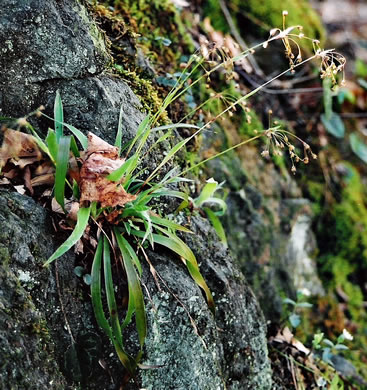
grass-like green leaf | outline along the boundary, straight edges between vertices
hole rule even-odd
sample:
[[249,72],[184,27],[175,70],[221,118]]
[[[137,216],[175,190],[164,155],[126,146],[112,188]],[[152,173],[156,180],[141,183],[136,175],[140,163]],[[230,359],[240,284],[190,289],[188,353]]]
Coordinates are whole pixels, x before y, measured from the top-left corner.
[[58,149],[58,145],[55,131],[51,129],[48,129],[48,133],[46,138],[45,141],[46,141],[49,152],[54,160],[55,162],[57,159]]
[[[152,234],[155,243],[166,247],[185,259],[185,262],[190,274],[198,286],[204,290],[207,300],[208,306],[215,315],[215,306],[213,298],[209,288],[206,283],[200,272],[198,264],[194,254],[188,246],[180,239],[175,235],[164,229],[159,229],[167,236],[155,234]],[[134,230],[132,230],[132,234],[138,237],[144,237],[145,232]]]
[[[126,155],[130,155],[129,154],[136,143],[141,137],[148,132],[149,134],[149,124],[151,117],[149,113],[143,120],[138,127],[136,135],[132,141],[126,154]],[[145,141],[141,141],[140,143],[141,147],[145,142]],[[145,137],[145,140],[146,140],[147,137]]]
[[138,161],[138,154],[135,154],[125,161],[124,164],[114,171],[107,176],[107,179],[113,181],[117,181],[121,180],[124,175],[128,175],[136,168]]
[[56,135],[57,141],[58,143],[63,135],[63,106],[59,90],[57,90],[54,105],[54,124]]
[[178,198],[184,200],[188,200],[188,194],[180,191],[176,191],[163,188],[162,190],[156,191],[152,190],[152,196],[154,197],[158,197],[165,196]]
[[110,250],[110,246],[107,237],[103,236],[103,249],[104,271],[105,285],[107,302],[110,316],[111,320],[112,332],[114,337],[122,349],[123,347],[122,334],[119,320],[118,316],[118,312],[115,298],[113,281],[112,276],[111,261]]
[[44,267],[61,256],[69,250],[82,236],[88,224],[90,213],[90,207],[87,208],[80,208],[78,212],[77,219],[77,223],[72,233],[69,237],[54,253],[44,264]]
[[49,156],[52,162],[55,163],[55,162],[49,149],[45,142],[42,140],[33,127],[28,122],[27,127],[32,133],[32,134],[34,137],[37,144],[42,151]]
[[72,190],[74,198],[79,200],[80,196],[80,190],[77,182],[74,178],[73,181]]
[[[207,199],[206,199],[204,203],[214,204],[218,205],[220,209],[217,212],[216,210],[216,215],[222,216],[223,215],[224,215],[227,209],[227,205],[224,200],[216,197],[211,197]],[[202,205],[203,207],[203,204]]]
[[226,235],[223,226],[218,217],[210,208],[204,208],[204,210],[213,227],[218,235],[221,241],[225,246],[225,247],[229,247],[228,246]]
[[92,303],[96,320],[99,326],[105,331],[109,338],[112,338],[112,330],[110,325],[105,316],[103,308],[101,290],[101,267],[102,261],[103,239],[102,235],[99,240],[98,244],[93,261],[91,274],[92,278],[91,287],[91,293]]
[[78,158],[80,157],[80,153],[76,142],[74,137],[72,134],[71,139],[70,148],[73,154],[76,158]]
[[185,139],[176,144],[167,154],[159,164],[150,175],[148,179],[147,178],[147,183],[151,178],[155,177],[154,176],[161,168],[163,166],[188,142],[189,138]]
[[132,319],[132,317],[135,312],[135,307],[133,294],[129,285],[128,288],[129,298],[128,303],[128,307],[125,318],[122,324],[121,323],[121,328],[122,330],[126,328],[130,323]]
[[185,227],[178,224],[165,218],[159,217],[160,216],[151,215],[151,221],[155,224],[167,227],[175,231],[176,230],[182,231],[188,233],[192,233],[189,229],[185,228]]
[[65,123],[63,123],[67,129],[69,129],[73,134],[79,141],[81,144],[83,148],[83,150],[86,150],[88,146],[88,138],[79,130],[73,126]]
[[48,116],[47,114],[42,113],[42,116],[54,121],[54,122],[59,124],[61,127],[61,125],[64,126],[71,131],[81,144],[83,148],[83,150],[86,150],[88,146],[88,138],[79,130],[73,126],[57,120]]
[[199,129],[199,126],[188,124],[179,123],[177,124],[172,124],[156,127],[152,128],[151,131],[154,132],[152,131],[168,130],[176,128],[190,128]]
[[55,180],[55,186],[54,190],[55,194],[55,199],[64,210],[64,197],[66,178],[69,159],[70,145],[71,140],[70,136],[67,137],[61,137],[59,140],[59,147],[57,155],[56,165]]
[[114,145],[118,147],[119,151],[119,153],[121,152],[122,140],[122,129],[123,111],[123,105],[121,105],[119,117],[118,128]]
[[124,265],[126,271],[128,282],[129,287],[134,301],[135,310],[136,326],[138,334],[141,347],[143,347],[146,336],[146,318],[144,301],[140,281],[137,274],[133,264],[133,260],[131,254],[132,249],[130,245],[124,237],[123,237],[116,227],[114,231],[117,242],[119,247],[122,254]]
[[[135,372],[136,364],[132,358],[123,348],[121,330],[118,336],[115,332],[116,329],[112,329],[111,326],[104,313],[102,301],[101,286],[101,274],[102,250],[104,253],[104,267],[106,273],[106,267],[111,269],[110,265],[109,246],[107,250],[105,245],[109,245],[107,241],[105,236],[100,238],[94,258],[93,262],[91,275],[92,279],[91,284],[91,289],[92,303],[97,323],[106,333],[112,342],[115,348],[118,358],[131,375]],[[106,288],[107,299],[110,298],[111,291],[108,289],[112,286],[109,284]],[[112,282],[112,275],[108,274],[108,283]],[[114,321],[118,320],[116,310],[116,315],[113,319]],[[112,287],[112,295],[113,293],[113,285]]]

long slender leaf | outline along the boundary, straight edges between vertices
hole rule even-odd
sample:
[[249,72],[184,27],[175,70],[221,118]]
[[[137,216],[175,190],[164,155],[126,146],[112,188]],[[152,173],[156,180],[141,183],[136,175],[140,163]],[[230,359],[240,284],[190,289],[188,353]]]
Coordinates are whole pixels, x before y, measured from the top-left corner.
[[69,129],[79,141],[81,144],[83,148],[83,150],[86,150],[88,146],[88,138],[79,130],[73,126],[65,123],[63,123],[65,127]]
[[[166,247],[176,253],[180,256],[186,260],[186,265],[192,277],[197,284],[199,286],[204,290],[207,300],[208,305],[212,312],[215,313],[215,306],[213,298],[209,288],[206,283],[200,272],[197,261],[194,254],[188,246],[180,239],[176,236],[163,229],[159,229],[167,235],[165,236],[156,234],[152,234],[154,242],[158,244]],[[138,237],[143,237],[145,233],[141,231],[133,230],[132,228],[131,233]]]
[[204,279],[200,272],[199,268],[192,263],[187,261],[186,265],[188,269],[191,276],[198,286],[199,286],[204,290],[209,308],[213,314],[214,316],[215,314],[215,304],[211,292]]
[[49,152],[55,161],[57,160],[58,148],[57,140],[55,131],[51,129],[48,129],[48,133],[46,139],[45,138],[48,148]]
[[78,139],[81,144],[83,148],[83,150],[86,150],[88,146],[88,138],[79,130],[73,126],[57,120],[52,118],[47,115],[43,113],[41,115],[51,120],[54,120],[54,122],[60,125],[64,126],[70,130],[77,139]]
[[192,233],[192,231],[191,231],[183,226],[182,226],[167,219],[159,217],[160,216],[151,215],[151,219],[153,223],[159,225],[167,227],[173,230],[177,230],[182,231],[188,233]]
[[117,181],[121,180],[124,175],[129,175],[136,167],[138,162],[138,158],[139,158],[138,154],[136,154],[132,156],[127,160],[117,169],[111,173],[107,176],[107,179],[113,181]]
[[46,144],[40,137],[32,126],[28,123],[27,127],[32,133],[35,139],[37,144],[44,153],[48,155],[53,163],[55,163],[55,160],[54,160],[48,147]]
[[218,217],[212,210],[208,208],[204,208],[204,210],[208,217],[212,225],[225,247],[229,247],[228,246],[226,235],[223,226]]
[[160,191],[155,192],[153,190],[152,192],[152,196],[155,197],[167,196],[172,197],[178,198],[184,200],[188,200],[188,194],[183,192],[165,189],[164,188]]
[[197,284],[199,286],[204,290],[207,300],[208,306],[215,315],[215,306],[213,298],[210,290],[200,272],[198,264],[195,256],[191,250],[183,241],[173,234],[167,231],[163,231],[168,237],[163,236],[159,235],[153,235],[154,241],[169,248],[186,259],[186,265],[192,277]]
[[114,337],[122,349],[123,345],[120,323],[118,318],[118,314],[114,291],[114,288],[112,276],[111,262],[110,251],[110,246],[108,240],[104,235],[103,240],[103,249],[104,271],[105,285],[107,301],[110,316],[111,320],[112,332]]
[[122,140],[122,129],[123,111],[123,105],[122,103],[120,110],[118,126],[118,128],[114,145],[118,147],[119,151],[119,153],[121,152]]
[[214,197],[210,197],[202,203],[202,205],[206,203],[215,204],[217,204],[220,208],[220,210],[216,211],[216,215],[224,215],[227,209],[227,205],[223,199],[218,198]]
[[103,236],[100,237],[93,261],[91,275],[92,279],[91,286],[91,293],[92,303],[96,320],[99,326],[105,331],[109,338],[112,338],[112,330],[110,325],[105,316],[102,303],[101,288],[101,268],[102,258],[103,240]]
[[72,233],[69,237],[54,253],[44,264],[44,267],[61,256],[69,250],[82,236],[88,224],[90,213],[90,207],[86,208],[80,208],[77,215],[77,223]]
[[166,164],[166,162],[170,160],[183,146],[187,143],[189,139],[184,139],[175,145],[167,154],[160,163],[154,170],[150,176],[148,177],[151,178],[155,175],[157,171],[158,172],[160,168]]
[[138,127],[136,135],[132,141],[126,154],[128,155],[131,151],[132,149],[135,145],[137,141],[146,131],[148,125],[151,118],[150,114],[148,114],[143,120]]
[[[134,300],[135,310],[136,325],[140,343],[141,347],[143,346],[145,341],[146,335],[146,319],[145,308],[142,290],[138,276],[134,267],[132,259],[130,254],[132,249],[130,245],[117,229],[116,227],[114,231],[117,242],[119,247],[122,254],[124,265],[126,272],[129,286]],[[129,246],[131,249],[127,249]]]
[[80,157],[80,153],[74,137],[72,134],[71,139],[70,148],[73,154],[76,158],[79,158]]
[[190,128],[199,129],[199,126],[194,125],[190,124],[176,123],[178,124],[172,124],[156,127],[152,128],[151,131],[168,130],[175,128]]
[[57,156],[56,164],[55,181],[55,199],[64,210],[64,198],[65,186],[67,170],[69,159],[70,145],[71,139],[68,135],[68,137],[61,137],[59,140],[59,148]]
[[59,90],[56,91],[56,96],[54,104],[54,123],[57,141],[58,143],[63,135],[63,106]]
[[131,321],[132,317],[135,312],[135,310],[134,297],[130,286],[128,286],[129,298],[128,303],[128,307],[125,318],[122,324],[121,323],[121,328],[124,329],[128,326]]

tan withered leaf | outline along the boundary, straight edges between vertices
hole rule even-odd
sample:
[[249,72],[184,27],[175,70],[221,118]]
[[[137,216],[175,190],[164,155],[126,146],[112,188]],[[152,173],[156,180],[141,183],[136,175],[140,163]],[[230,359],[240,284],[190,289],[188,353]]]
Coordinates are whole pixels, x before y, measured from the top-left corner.
[[90,132],[89,132],[87,136],[88,138],[88,147],[86,153],[88,157],[93,154],[96,153],[115,160],[116,159],[118,158],[118,148],[109,144],[94,134]]
[[23,158],[29,159],[30,158],[35,158],[37,162],[39,160],[42,158],[42,155],[33,136],[17,131],[10,129],[5,129],[4,134],[4,138],[3,143],[0,149],[0,167],[4,166],[9,159],[13,158],[17,160]]
[[120,167],[124,163],[124,159],[118,158],[118,148],[110,145],[93,134],[89,132],[88,137],[89,144],[86,153],[87,158],[84,162],[80,171],[80,202],[91,201],[100,202],[102,207],[110,207],[121,206],[135,199],[136,195],[128,194],[121,185],[121,183],[111,181],[106,178],[109,174]]

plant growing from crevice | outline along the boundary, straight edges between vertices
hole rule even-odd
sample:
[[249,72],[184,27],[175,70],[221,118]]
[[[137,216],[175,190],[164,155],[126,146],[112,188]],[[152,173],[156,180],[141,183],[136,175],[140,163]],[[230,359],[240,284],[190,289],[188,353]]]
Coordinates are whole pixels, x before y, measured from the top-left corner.
[[[287,150],[292,162],[292,171],[295,171],[295,163],[302,161],[308,164],[309,156],[315,157],[309,145],[290,132],[270,124],[268,129],[259,131],[256,135],[177,173],[177,168],[172,169],[162,177],[161,169],[191,140],[202,132],[208,130],[214,121],[236,110],[237,106],[245,106],[245,101],[276,79],[313,59],[321,59],[324,75],[329,77],[328,67],[334,70],[333,51],[320,49],[315,42],[315,54],[309,58],[302,60],[299,47],[296,43],[297,57],[293,53],[295,39],[307,39],[300,33],[293,33],[299,26],[282,29],[275,29],[268,40],[233,57],[224,49],[204,45],[198,53],[192,55],[159,109],[153,114],[147,115],[138,128],[135,137],[125,145],[122,141],[122,113],[118,125],[115,146],[109,145],[91,133],[86,136],[73,126],[64,123],[62,102],[59,93],[56,94],[54,109],[54,129],[50,129],[44,141],[28,121],[28,116],[15,121],[18,130],[25,128],[33,135],[29,135],[9,129],[5,129],[5,139],[1,152],[1,167],[5,167],[5,179],[10,171],[6,165],[22,158],[20,149],[14,146],[17,132],[31,145],[33,160],[24,165],[26,186],[32,193],[33,186],[41,184],[54,185],[54,199],[75,224],[73,232],[44,265],[50,264],[69,250],[84,236],[94,239],[97,243],[91,270],[91,295],[96,321],[110,339],[122,364],[132,377],[142,356],[147,329],[143,294],[140,281],[142,270],[138,253],[145,253],[146,248],[166,247],[180,257],[197,285],[203,290],[210,310],[215,311],[213,297],[200,271],[195,255],[187,245],[177,236],[176,232],[191,233],[188,229],[161,215],[152,205],[152,201],[169,196],[188,202],[188,194],[171,187],[187,180],[185,174],[213,159],[259,138],[265,138],[265,148],[261,154],[265,157],[271,154],[278,155]],[[214,72],[221,71],[231,74],[235,62],[243,59],[259,48],[266,48],[271,42],[279,39],[283,41],[291,67],[240,98],[229,102],[228,106],[201,127],[182,123],[156,126],[170,105],[200,82],[210,82],[210,77]],[[174,130],[181,127],[192,129],[193,133],[172,146],[165,156],[149,174],[145,174],[144,160],[155,147],[170,138]],[[209,180],[198,197],[192,201],[195,207],[202,208],[204,204],[217,203],[220,208],[219,213],[226,211],[224,201],[212,196],[218,187],[218,183]],[[124,321],[120,322],[119,307],[116,302],[114,278],[121,277],[123,272],[127,281],[128,306]],[[123,331],[132,319],[135,314],[135,323],[140,347],[135,357],[124,347]],[[225,243],[225,236],[215,212],[208,208],[203,208],[222,240]],[[29,165],[35,163],[40,165],[42,173],[33,181]],[[293,144],[294,139],[303,149],[303,158]],[[33,114],[50,118],[39,109]],[[190,80],[200,70],[204,71],[202,75]],[[66,127],[72,135],[63,134]],[[154,134],[158,134],[151,142],[147,142]],[[78,149],[77,140],[82,148]],[[344,67],[337,67],[338,72]]]

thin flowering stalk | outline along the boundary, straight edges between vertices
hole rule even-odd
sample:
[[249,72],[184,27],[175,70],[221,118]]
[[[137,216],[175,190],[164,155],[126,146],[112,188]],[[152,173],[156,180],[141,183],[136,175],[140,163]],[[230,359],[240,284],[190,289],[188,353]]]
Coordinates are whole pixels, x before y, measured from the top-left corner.
[[[193,133],[192,135],[185,139],[185,140],[177,150],[178,151],[192,139],[196,136],[206,128],[212,123],[229,111],[234,109],[238,105],[242,103],[246,100],[277,79],[281,77],[292,70],[292,69],[302,65],[312,60],[318,56],[316,54],[295,65],[282,72],[276,76],[266,82],[245,95],[236,101],[226,108],[219,114],[214,118],[209,121]],[[160,164],[149,176],[145,181],[143,187],[149,182],[155,177],[156,177],[161,167]],[[183,173],[179,174],[182,175]]]

